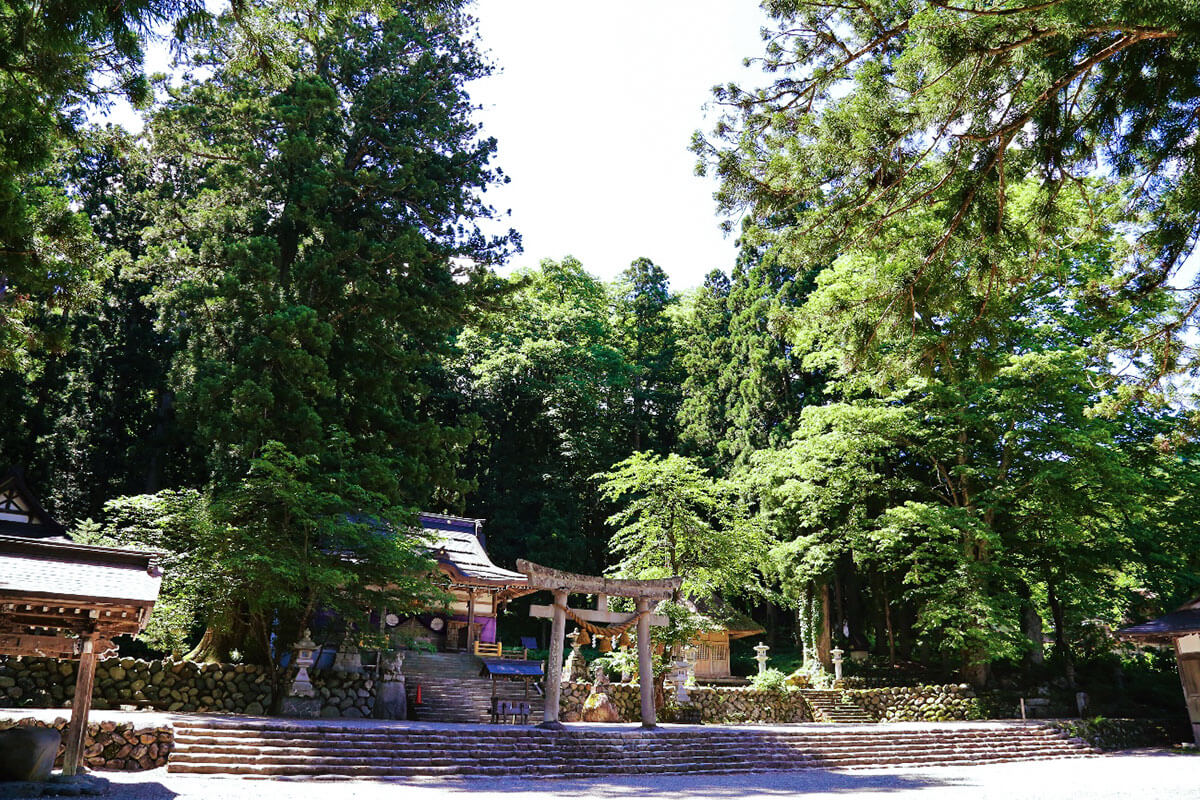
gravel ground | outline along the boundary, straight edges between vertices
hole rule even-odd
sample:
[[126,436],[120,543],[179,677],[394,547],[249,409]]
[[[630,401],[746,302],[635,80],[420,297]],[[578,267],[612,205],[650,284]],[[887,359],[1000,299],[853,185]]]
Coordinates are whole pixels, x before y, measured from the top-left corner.
[[164,769],[138,773],[96,773],[111,781],[105,797],[136,800],[290,800],[319,797],[323,800],[532,800],[633,800],[640,798],[679,800],[722,798],[777,800],[795,795],[814,800],[858,794],[896,800],[1030,800],[1072,798],[1091,800],[1200,800],[1200,756],[1179,755],[1158,751],[1138,751],[1101,758],[912,770],[812,771],[713,776],[615,776],[609,779],[478,779],[472,780],[416,779],[377,781],[303,779],[263,780],[167,774]]

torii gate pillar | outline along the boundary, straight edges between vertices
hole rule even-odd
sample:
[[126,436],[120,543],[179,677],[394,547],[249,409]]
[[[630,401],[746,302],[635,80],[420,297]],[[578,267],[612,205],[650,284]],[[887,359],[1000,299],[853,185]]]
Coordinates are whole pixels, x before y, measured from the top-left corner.
[[654,682],[650,637],[650,622],[648,614],[651,601],[647,598],[637,598],[636,607],[640,615],[637,621],[637,641],[640,687],[641,715],[643,728],[655,728],[656,718]]
[[563,663],[566,613],[563,609],[567,605],[568,593],[564,588],[553,591],[554,602],[544,705],[543,727],[554,728],[563,727],[559,720],[560,710],[561,682]]
[[[651,601],[668,599],[679,589],[682,579],[634,580],[612,579],[563,572],[518,559],[517,567],[528,579],[530,588],[553,591],[554,597],[549,662],[547,672],[543,728],[562,728],[559,716],[567,599],[570,593],[629,597],[635,599],[638,615],[637,634],[642,727],[653,728],[656,724],[653,666],[650,639],[650,616]],[[585,612],[590,620],[608,622],[609,612],[596,611]]]

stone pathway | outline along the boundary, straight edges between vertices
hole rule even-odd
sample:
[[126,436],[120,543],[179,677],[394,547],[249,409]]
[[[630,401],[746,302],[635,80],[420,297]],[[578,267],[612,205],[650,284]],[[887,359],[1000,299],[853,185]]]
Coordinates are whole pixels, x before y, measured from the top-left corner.
[[107,796],[127,800],[242,800],[251,795],[257,800],[294,800],[298,797],[320,796],[324,800],[643,800],[777,800],[794,796],[806,800],[843,800],[849,796],[897,800],[1180,800],[1200,796],[1200,757],[1142,751],[1094,759],[1015,763],[974,767],[946,767],[905,770],[819,771],[701,776],[620,776],[582,780],[521,779],[408,779],[397,781],[286,779],[246,781],[238,778],[167,774],[164,770],[140,773],[107,773],[113,787]]

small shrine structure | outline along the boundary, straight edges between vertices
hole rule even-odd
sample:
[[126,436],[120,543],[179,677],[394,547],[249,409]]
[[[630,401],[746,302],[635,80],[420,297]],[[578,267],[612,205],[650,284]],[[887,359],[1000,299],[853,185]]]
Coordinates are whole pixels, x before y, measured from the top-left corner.
[[1118,638],[1148,644],[1173,647],[1194,741],[1200,745],[1200,597],[1174,611],[1151,621],[1121,629],[1116,634]]
[[499,641],[497,626],[498,617],[505,603],[514,598],[532,592],[525,575],[502,568],[493,563],[486,552],[481,520],[422,512],[419,516],[421,527],[428,540],[428,551],[447,580],[447,587],[453,597],[448,614],[425,614],[405,624],[409,632],[430,640],[443,650],[475,652],[477,643],[493,644]]
[[[517,568],[528,580],[527,588],[531,591],[548,590],[554,595],[552,607],[531,607],[531,616],[551,615],[552,624],[545,692],[543,727],[558,728],[563,726],[559,720],[561,685],[564,657],[565,624],[568,615],[579,621],[609,626],[602,632],[608,635],[618,634],[631,625],[636,625],[642,725],[652,729],[656,723],[655,698],[650,631],[653,604],[668,599],[678,591],[682,582],[680,577],[652,580],[615,579],[564,572],[518,559]],[[590,594],[605,598],[611,596],[634,598],[636,612],[632,617],[627,614],[603,610],[603,603],[596,609],[572,609],[567,605],[570,594]],[[665,618],[660,618],[658,624],[665,624]]]
[[145,628],[159,592],[162,574],[155,553],[74,543],[34,498],[18,471],[10,471],[0,482],[0,655],[45,657],[79,661],[63,764],[64,775],[75,775],[81,761],[97,658],[116,650],[113,637],[136,634]]
[[725,601],[719,598],[708,602],[695,602],[685,596],[681,601],[686,608],[708,620],[711,626],[692,640],[691,645],[695,648],[694,675],[697,680],[713,683],[745,683],[744,679],[734,678],[732,674],[730,655],[730,644],[733,640],[764,633],[764,629],[747,616],[737,611]]

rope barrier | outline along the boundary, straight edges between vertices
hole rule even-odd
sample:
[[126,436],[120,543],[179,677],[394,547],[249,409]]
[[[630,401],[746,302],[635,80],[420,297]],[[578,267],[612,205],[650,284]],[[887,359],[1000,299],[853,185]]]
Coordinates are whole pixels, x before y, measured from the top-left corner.
[[592,635],[598,635],[612,637],[617,637],[624,633],[640,619],[650,613],[649,609],[638,613],[626,621],[615,626],[607,626],[603,627],[595,625],[581,618],[570,608],[554,602],[555,607],[564,611],[567,616],[580,627]]

